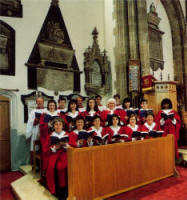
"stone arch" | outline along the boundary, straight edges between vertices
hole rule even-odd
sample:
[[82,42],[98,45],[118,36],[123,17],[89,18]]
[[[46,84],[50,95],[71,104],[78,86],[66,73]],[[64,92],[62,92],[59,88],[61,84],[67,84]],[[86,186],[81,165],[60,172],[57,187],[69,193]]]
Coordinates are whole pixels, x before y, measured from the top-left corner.
[[179,0],[171,0],[173,1],[167,0],[161,0],[162,5],[163,5],[169,20],[170,25],[171,29],[172,39],[173,54],[174,74],[174,80],[179,82],[179,86],[183,88],[184,89],[180,90],[184,92],[180,95],[181,102],[179,103],[185,104],[185,110],[187,110],[187,87],[186,89],[187,81],[187,39],[186,34],[185,19]]

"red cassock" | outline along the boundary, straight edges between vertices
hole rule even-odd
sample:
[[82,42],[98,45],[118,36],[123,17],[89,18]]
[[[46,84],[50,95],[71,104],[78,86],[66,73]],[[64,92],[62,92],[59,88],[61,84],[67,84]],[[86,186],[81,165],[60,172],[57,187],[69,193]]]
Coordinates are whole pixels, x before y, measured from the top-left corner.
[[109,134],[110,135],[109,138],[109,142],[111,142],[112,138],[112,136],[119,134],[124,134],[128,135],[128,139],[127,137],[122,137],[122,140],[126,141],[130,141],[132,137],[132,130],[130,129],[126,126],[119,126],[116,128],[112,127],[114,126],[108,126],[110,127],[106,127],[105,134]]
[[93,121],[92,121],[94,116],[100,116],[101,112],[102,111],[95,111],[94,115],[93,113],[92,115],[91,112],[85,111],[81,113],[81,116],[83,116],[86,122],[86,125],[88,128],[92,126],[93,125]]
[[103,110],[101,113],[100,118],[101,116],[102,121],[104,124],[104,126],[107,121],[108,114],[109,115],[115,114],[118,115],[120,117],[120,121],[123,122],[123,125],[127,124],[126,123],[126,118],[125,120],[126,112],[126,111],[122,109],[115,109],[113,112],[107,109],[108,110]]
[[[155,122],[154,121],[150,127],[147,123],[148,122],[144,123],[141,127],[141,132],[157,131],[161,131],[161,129],[160,125]],[[166,136],[167,134],[164,132],[162,136]],[[150,138],[150,136],[146,136],[145,138]]]
[[165,113],[164,112],[162,109],[161,111],[159,111],[155,118],[155,121],[159,124],[160,124],[161,129],[165,131],[166,134],[172,134],[174,135],[175,145],[175,154],[176,158],[179,158],[178,148],[178,144],[177,142],[179,139],[179,133],[181,125],[181,122],[180,117],[176,111],[172,110],[169,111],[168,114],[174,113],[174,118],[176,121],[175,125],[170,118],[167,119],[163,125],[160,121],[162,119],[161,114],[161,113]]
[[[87,130],[89,134],[89,132],[94,132],[92,136],[98,136],[102,138],[105,134],[106,136],[106,131],[105,130],[107,129],[101,126],[99,127],[101,128],[97,129],[96,128],[92,126],[93,127],[91,127]],[[94,145],[98,145],[97,141],[94,140]],[[109,141],[110,140],[107,140],[107,144]]]
[[[48,155],[48,159],[46,171],[46,181],[48,188],[52,194],[56,194],[55,173],[56,170],[57,176],[58,185],[59,187],[63,187],[67,186],[67,153],[65,149],[55,150],[55,152],[54,152],[51,150],[55,148],[55,145],[51,145],[51,141],[49,136],[49,147],[48,151],[50,152]],[[61,132],[62,135],[68,135],[69,137],[69,144],[73,143],[74,138],[73,137],[70,133],[65,132]],[[57,135],[54,131],[52,134],[52,136],[56,136]]]
[[44,172],[46,169],[47,162],[49,151],[48,152],[49,148],[49,144],[48,139],[49,141],[49,136],[51,133],[51,131],[49,125],[50,121],[49,123],[49,118],[52,117],[59,117],[58,113],[56,111],[52,116],[47,110],[47,112],[42,114],[40,118],[40,139],[42,154],[42,167]]
[[87,143],[85,139],[84,142],[82,146],[78,146],[77,141],[78,143],[78,136],[79,132],[87,132],[87,131],[83,129],[84,130],[80,130],[80,131],[76,129],[77,130],[73,130],[73,131],[68,134],[70,134],[72,139],[71,140],[70,142],[69,140],[69,144],[73,147],[86,147],[87,145]]
[[64,116],[67,123],[67,128],[69,132],[73,130],[72,129],[76,128],[75,127],[75,121],[77,116],[81,116],[81,112],[76,111],[76,113],[74,114],[70,112],[65,113],[65,115]]

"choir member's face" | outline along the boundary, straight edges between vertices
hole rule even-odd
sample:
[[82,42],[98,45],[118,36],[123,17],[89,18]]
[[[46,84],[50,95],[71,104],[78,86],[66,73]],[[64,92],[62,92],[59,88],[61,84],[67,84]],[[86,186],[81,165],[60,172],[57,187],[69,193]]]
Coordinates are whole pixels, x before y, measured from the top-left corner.
[[136,118],[135,117],[131,117],[129,120],[129,124],[132,126],[134,126],[136,123]]
[[101,105],[101,98],[99,97],[97,97],[96,100],[97,105]]
[[120,102],[120,98],[119,97],[115,97],[116,103],[119,104]]
[[52,112],[56,111],[55,110],[55,103],[49,103],[49,107],[48,105],[49,109],[49,111]]
[[82,106],[82,102],[83,102],[82,98],[78,97],[77,100],[77,102],[78,106]]
[[60,109],[64,109],[66,104],[66,101],[64,100],[60,100],[59,103],[59,107]]
[[109,102],[108,104],[108,108],[111,110],[113,110],[115,107],[115,103],[113,102]]
[[117,117],[113,117],[112,120],[112,124],[115,126],[117,126],[119,122],[119,119]]
[[63,127],[63,123],[58,121],[58,123],[57,121],[54,125],[54,129],[56,133],[60,133],[62,131]]
[[97,118],[93,121],[93,125],[96,127],[99,127],[101,122],[99,118]]
[[125,102],[124,104],[125,108],[130,108],[130,102]]
[[147,109],[148,107],[148,106],[147,102],[142,102],[141,105],[142,110],[143,109]]
[[78,106],[74,103],[70,104],[70,109],[72,110],[76,110],[76,106]]
[[78,130],[82,130],[84,126],[84,122],[81,118],[81,120],[77,120],[76,122],[76,126]]
[[43,108],[44,104],[44,102],[43,98],[38,98],[37,97],[36,102],[38,108]]
[[150,125],[153,123],[154,119],[152,115],[148,115],[146,118],[147,123]]
[[164,109],[168,109],[169,108],[169,104],[165,103],[163,106]]
[[95,101],[93,100],[89,100],[89,107],[92,109],[94,109],[95,105]]

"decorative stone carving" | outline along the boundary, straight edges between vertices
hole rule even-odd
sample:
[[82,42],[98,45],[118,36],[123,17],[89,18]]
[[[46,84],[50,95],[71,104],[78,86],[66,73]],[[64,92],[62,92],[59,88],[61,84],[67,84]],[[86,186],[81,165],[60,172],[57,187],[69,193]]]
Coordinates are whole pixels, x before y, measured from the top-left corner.
[[106,55],[106,51],[100,52],[100,48],[99,47],[97,37],[98,39],[98,33],[96,28],[95,28],[92,33],[93,37],[93,41],[92,48],[88,47],[84,53],[84,61],[85,81],[85,89],[87,93],[89,96],[98,94],[101,95],[105,95],[111,92],[111,74],[110,63]]
[[50,90],[61,91],[71,90],[79,92],[80,90],[80,73],[79,69],[75,55],[75,51],[72,46],[69,37],[60,9],[58,5],[58,0],[51,0],[51,6],[37,40],[31,54],[30,58],[26,64],[28,67],[29,79],[28,84],[29,88],[35,89],[38,87],[42,87],[46,88]]
[[151,67],[153,71],[157,71],[160,67],[161,71],[164,67],[163,55],[162,40],[162,35],[165,33],[161,31],[158,26],[160,22],[161,18],[159,18],[157,12],[156,13],[156,8],[154,5],[154,3],[152,3],[150,7],[150,12],[148,13],[148,17],[149,35],[149,41],[150,59],[150,67]]

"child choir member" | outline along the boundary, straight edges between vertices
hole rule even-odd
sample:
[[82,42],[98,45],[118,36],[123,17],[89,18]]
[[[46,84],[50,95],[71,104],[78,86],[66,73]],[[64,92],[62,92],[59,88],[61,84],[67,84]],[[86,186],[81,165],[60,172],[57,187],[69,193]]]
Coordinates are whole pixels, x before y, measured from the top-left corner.
[[[49,151],[47,163],[46,172],[46,183],[48,188],[52,194],[58,194],[59,190],[64,191],[66,190],[62,190],[67,186],[67,157],[66,150],[69,146],[68,142],[69,144],[73,143],[71,142],[72,138],[70,134],[64,131],[64,126],[65,124],[62,118],[57,118],[52,121],[54,131],[52,133],[49,137],[49,141],[48,150]],[[52,141],[56,138],[56,142]],[[63,138],[67,138],[65,139],[63,141]]]
[[72,99],[72,100],[69,101],[67,113],[65,113],[65,117],[68,124],[68,131],[72,131],[75,127],[75,123],[76,117],[80,115],[81,114],[78,109],[77,102],[77,101]]
[[164,130],[166,134],[172,134],[174,135],[175,147],[175,155],[178,160],[179,158],[178,146],[177,142],[179,139],[179,131],[181,126],[181,122],[180,117],[177,112],[172,109],[172,103],[170,99],[166,98],[162,100],[161,105],[161,109],[156,116],[156,122],[160,125],[162,130]]
[[26,139],[31,139],[30,147],[30,151],[31,155],[30,157],[31,165],[33,162],[33,145],[35,140],[39,140],[40,138],[40,132],[39,127],[40,117],[41,115],[44,111],[44,99],[41,97],[37,97],[36,100],[37,107],[31,111],[31,113],[29,115],[26,130]]
[[91,127],[93,121],[93,117],[96,115],[100,115],[100,111],[99,111],[98,107],[94,98],[89,98],[87,102],[87,106],[86,111],[82,112],[81,114],[84,118],[86,122],[86,126],[87,128]]
[[101,104],[102,98],[100,95],[96,95],[95,97],[98,108],[100,111],[106,110],[106,106]]

